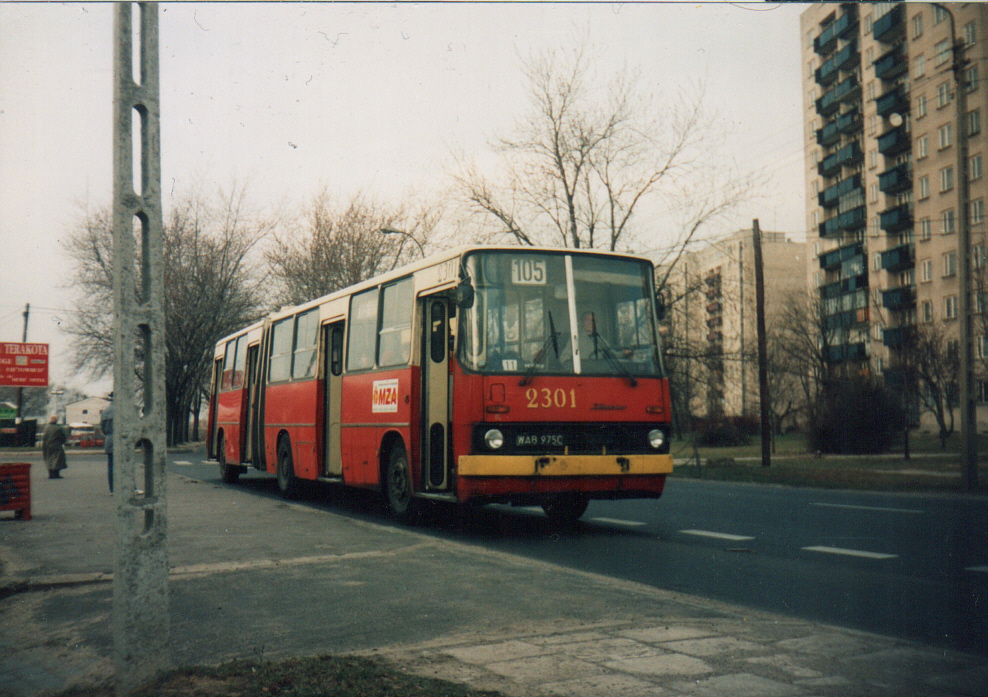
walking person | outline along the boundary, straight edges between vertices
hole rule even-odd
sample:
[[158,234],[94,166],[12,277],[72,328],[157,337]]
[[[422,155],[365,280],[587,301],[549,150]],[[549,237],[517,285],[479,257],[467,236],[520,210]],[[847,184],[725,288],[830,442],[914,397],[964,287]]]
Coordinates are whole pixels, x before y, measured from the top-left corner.
[[51,415],[43,435],[42,444],[43,454],[48,472],[49,479],[57,479],[61,478],[60,472],[67,468],[64,446],[67,439],[64,429],[59,426],[57,415]]
[[101,417],[101,429],[104,435],[104,450],[107,456],[107,466],[109,490],[112,495],[114,486],[113,445],[113,395],[112,391],[108,397],[111,401],[105,410],[103,410]]

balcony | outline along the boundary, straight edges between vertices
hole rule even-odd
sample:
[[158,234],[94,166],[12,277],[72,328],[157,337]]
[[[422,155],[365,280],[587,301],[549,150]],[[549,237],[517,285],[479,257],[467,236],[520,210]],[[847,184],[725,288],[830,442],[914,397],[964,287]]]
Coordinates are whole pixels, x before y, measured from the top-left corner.
[[849,7],[841,17],[824,29],[821,33],[814,41],[814,51],[819,55],[825,55],[831,52],[836,45],[838,38],[843,38],[850,34],[851,29],[857,25],[857,19],[856,12],[853,7]]
[[883,230],[891,234],[897,233],[910,228],[913,223],[912,214],[908,204],[901,205],[887,210],[880,213],[880,225]]
[[863,162],[864,158],[863,152],[858,142],[853,142],[837,150],[837,163],[842,166],[849,166]]
[[854,175],[847,179],[843,180],[819,193],[818,198],[819,205],[826,208],[832,208],[838,205],[840,198],[853,192],[857,189],[861,189],[863,194],[860,175]]
[[857,41],[852,41],[826,61],[815,71],[816,82],[823,87],[830,84],[838,77],[840,70],[857,63],[860,56],[857,50]]
[[840,137],[840,130],[837,121],[834,121],[827,124],[822,128],[816,131],[817,143],[822,146],[828,146],[838,141]]
[[859,206],[826,221],[819,226],[819,235],[822,237],[832,237],[845,232],[850,232],[863,228],[866,223],[866,213],[865,206]]
[[835,153],[827,157],[821,162],[818,165],[818,172],[821,176],[830,177],[839,172],[841,168],[841,164],[837,161],[837,154]]
[[867,351],[864,342],[851,344],[831,346],[824,346],[824,360],[830,363],[839,363],[846,360],[850,361],[867,359]]
[[856,107],[839,116],[836,121],[838,129],[841,133],[846,133],[854,129],[860,122],[860,110]]
[[819,258],[820,266],[822,269],[829,270],[838,267],[841,263],[863,254],[863,247],[861,243],[855,243],[823,254]]
[[886,156],[893,156],[911,148],[910,138],[902,125],[885,133],[878,138],[878,148],[881,153]]
[[816,102],[816,111],[822,116],[829,116],[837,111],[841,102],[854,98],[860,95],[860,86],[856,76],[851,75],[836,86],[829,90],[821,97]]
[[886,309],[894,311],[907,310],[915,306],[915,299],[913,289],[907,286],[882,291],[882,306]]
[[912,328],[908,327],[902,327],[888,328],[883,330],[883,344],[887,347],[895,349],[901,348],[905,346]]
[[909,99],[903,86],[899,86],[878,97],[876,101],[877,112],[879,116],[886,117],[893,113],[899,113],[905,116],[909,111]]
[[883,43],[890,43],[896,40],[902,36],[904,32],[904,8],[901,4],[895,6],[893,9],[874,23],[872,32],[875,39]]
[[721,302],[716,301],[709,303],[706,307],[707,312],[711,314],[715,313],[720,312],[721,308]]
[[887,194],[896,194],[910,189],[912,185],[910,167],[908,163],[904,163],[879,175],[879,186],[881,191]]
[[907,58],[902,46],[898,46],[883,55],[873,63],[876,77],[885,80],[891,80],[903,74],[908,68]]
[[881,253],[881,260],[882,268],[888,272],[895,273],[914,267],[914,259],[912,249],[907,243]]

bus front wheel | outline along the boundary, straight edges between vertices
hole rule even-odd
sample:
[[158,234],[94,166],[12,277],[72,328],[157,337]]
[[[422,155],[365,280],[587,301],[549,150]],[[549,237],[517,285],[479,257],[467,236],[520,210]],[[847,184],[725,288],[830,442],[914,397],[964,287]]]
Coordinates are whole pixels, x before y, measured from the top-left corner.
[[225,436],[221,435],[219,439],[217,457],[221,476],[223,482],[229,484],[237,484],[240,473],[240,468],[236,466],[232,466],[227,463],[225,451]]
[[408,458],[403,445],[397,445],[391,449],[385,468],[384,477],[384,496],[386,505],[389,512],[393,517],[404,522],[410,520],[414,514],[413,486]]
[[279,441],[277,464],[277,481],[279,490],[282,496],[287,499],[292,499],[297,498],[299,491],[299,482],[295,475],[290,442],[287,437]]
[[573,525],[586,511],[589,501],[586,496],[578,494],[558,495],[542,503],[542,508],[552,523],[564,525]]

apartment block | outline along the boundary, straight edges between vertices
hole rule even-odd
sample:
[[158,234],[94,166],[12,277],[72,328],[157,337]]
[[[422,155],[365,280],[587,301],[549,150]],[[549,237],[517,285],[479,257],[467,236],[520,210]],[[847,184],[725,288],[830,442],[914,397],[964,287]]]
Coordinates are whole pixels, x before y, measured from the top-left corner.
[[[669,292],[676,300],[669,330],[673,333],[668,342],[679,356],[680,388],[688,391],[691,413],[701,416],[759,416],[757,349],[755,262],[752,229],[739,231],[683,255],[674,268],[668,282]],[[766,314],[769,325],[778,317],[787,297],[805,292],[806,245],[780,232],[761,232]],[[693,362],[692,366],[682,364],[684,360]]]
[[[934,328],[945,336],[945,354],[956,349],[958,334],[960,175],[966,173],[971,187],[968,202],[975,287],[985,268],[985,202],[988,192],[984,163],[988,153],[988,85],[988,3],[945,4],[886,2],[882,3],[814,3],[801,14],[807,203],[808,274],[811,288],[817,288],[829,337],[827,360],[845,370],[884,375],[894,386],[909,337]],[[973,293],[976,372],[981,376],[978,387],[982,403],[987,395],[982,358],[988,358],[982,291]],[[963,49],[962,87],[967,97],[966,113],[958,114],[954,67],[956,41]],[[958,129],[967,132],[968,157],[959,161]]]

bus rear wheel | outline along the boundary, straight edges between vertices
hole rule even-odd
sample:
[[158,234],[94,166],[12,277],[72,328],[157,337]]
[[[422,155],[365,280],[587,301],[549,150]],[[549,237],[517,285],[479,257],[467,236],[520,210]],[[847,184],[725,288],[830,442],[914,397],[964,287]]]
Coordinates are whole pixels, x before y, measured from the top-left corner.
[[293,499],[298,497],[300,485],[298,480],[295,475],[290,442],[286,436],[280,440],[278,448],[277,465],[277,481],[279,490],[283,498],[289,499]]
[[219,464],[220,474],[223,482],[229,484],[237,484],[241,470],[239,467],[229,465],[226,460],[225,447],[225,437],[221,434],[218,445],[217,459]]
[[578,494],[557,495],[542,503],[542,508],[552,523],[563,525],[573,525],[586,511],[589,501],[586,496]]
[[413,496],[413,484],[411,476],[409,461],[404,447],[399,444],[391,449],[384,471],[384,498],[388,511],[394,518],[403,522],[408,522],[415,516],[415,502]]

